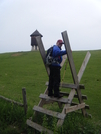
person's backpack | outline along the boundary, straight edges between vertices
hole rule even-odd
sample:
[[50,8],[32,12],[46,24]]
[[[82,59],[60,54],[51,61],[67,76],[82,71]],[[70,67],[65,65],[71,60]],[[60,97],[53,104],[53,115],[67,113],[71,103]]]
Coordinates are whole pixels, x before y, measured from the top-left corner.
[[47,50],[46,57],[46,65],[51,65],[53,61],[52,53],[53,51],[53,46],[51,47]]

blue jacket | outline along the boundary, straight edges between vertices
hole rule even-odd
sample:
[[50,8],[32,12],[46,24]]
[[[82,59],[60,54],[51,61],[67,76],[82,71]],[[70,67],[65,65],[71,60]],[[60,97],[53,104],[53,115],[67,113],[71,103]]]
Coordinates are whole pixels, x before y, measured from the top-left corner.
[[65,55],[67,53],[66,50],[62,50],[56,45],[53,46],[53,50],[52,54],[53,58],[55,58],[58,63],[52,63],[52,66],[60,66],[60,65],[62,61],[62,55]]

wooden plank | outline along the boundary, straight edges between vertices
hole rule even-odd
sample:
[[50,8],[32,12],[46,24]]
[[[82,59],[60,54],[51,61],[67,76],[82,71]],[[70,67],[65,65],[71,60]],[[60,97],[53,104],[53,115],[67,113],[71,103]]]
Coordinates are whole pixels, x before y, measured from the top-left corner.
[[[77,90],[75,91],[77,91],[78,99],[80,103],[83,103],[81,92],[80,88],[79,90],[79,83],[76,71],[73,59],[72,55],[69,41],[68,36],[66,31],[64,31],[63,33],[62,31],[62,36],[65,44],[66,52],[67,50],[67,55],[70,66],[71,71],[74,83],[75,84],[78,86]],[[84,109],[82,109],[82,112],[85,117],[86,114],[86,110]],[[80,79],[81,79],[81,78],[80,77]]]
[[11,103],[15,103],[13,104],[18,105],[22,107],[25,106],[23,104],[10,99],[6,98],[5,97],[0,95],[0,98]]
[[[77,89],[77,85],[75,84],[73,84],[69,83],[71,84],[65,83],[60,83],[60,87],[65,88]],[[85,89],[84,85],[80,84],[79,85],[80,90],[81,89]],[[45,82],[47,83],[44,85],[48,86],[49,82]]]
[[79,85],[80,90],[81,89],[85,89],[84,85],[79,84],[78,86],[75,84],[62,83],[60,83],[60,87],[65,88],[77,89]]
[[65,31],[61,33],[63,34],[62,35],[64,42],[64,43],[67,53],[67,55],[70,67],[73,79],[75,84],[78,84],[78,80],[76,71],[73,59],[72,55],[72,51],[71,50],[69,41],[68,36],[66,31]]
[[78,74],[78,80],[79,82],[83,74],[89,60],[91,55],[90,52],[87,52],[87,53],[81,67]]
[[65,113],[69,113],[80,109],[85,108],[85,103],[83,103],[73,106],[65,108]]
[[[77,105],[79,104],[75,102],[72,102],[71,106],[72,104],[72,106]],[[91,109],[89,107],[89,105],[85,104],[85,108],[87,109]]]
[[68,104],[71,104],[74,97],[76,91],[74,90],[76,89],[72,89],[70,92],[69,96],[68,97]]
[[[37,36],[36,39],[39,49],[43,62],[47,72],[47,73],[49,77],[50,71],[49,67],[45,64],[45,62],[46,54],[43,43],[40,36]],[[43,106],[45,102],[45,100],[41,99],[38,105],[39,106]],[[49,93],[48,92],[48,88],[47,87],[44,93],[45,94]],[[36,115],[36,112],[35,113]]]
[[40,132],[44,132],[49,134],[53,134],[53,132],[51,130],[47,129],[36,123],[31,121],[32,120],[27,119],[26,124],[31,127],[39,131]]
[[48,76],[49,76],[50,71],[49,67],[45,64],[46,54],[43,43],[40,36],[37,36],[36,39],[39,49],[42,59],[46,69]]
[[[81,70],[83,71],[79,71],[77,77],[78,77],[78,81],[79,83],[83,75],[84,70],[85,70],[90,57],[90,53],[87,52],[87,53],[83,62],[80,69]],[[89,57],[89,58],[88,59],[88,57]]]
[[[56,103],[52,100],[47,100],[49,101],[45,100],[44,105],[47,104],[53,103],[51,104]],[[44,99],[43,98],[43,100],[44,100]]]
[[[77,85],[75,84],[62,83],[60,83],[60,87],[67,88],[69,88],[74,89],[72,88],[77,89]],[[45,82],[47,83],[44,85],[48,86],[49,82]]]
[[[69,96],[69,93],[60,91],[60,94],[63,94],[65,96]],[[87,96],[86,95],[82,95],[82,99],[86,99],[87,101]],[[76,98],[78,98],[78,95],[76,94],[73,96]]]
[[42,108],[43,107],[34,106],[33,110],[46,114],[57,118],[64,119],[66,115],[67,114],[61,114],[63,113],[56,112]]
[[[68,95],[69,104],[65,104],[64,109],[63,107],[62,113],[66,114],[65,113],[65,108],[70,107],[71,104],[73,99],[76,92],[75,89],[72,89],[70,92],[69,97]],[[57,123],[57,126],[61,126],[63,124],[64,120],[59,119]]]
[[39,97],[43,99],[46,99],[48,101],[49,100],[50,101],[51,100],[56,102],[69,103],[69,102],[68,98],[65,98],[61,97],[63,98],[50,97],[48,95],[44,94],[40,94],[40,96]]
[[62,67],[64,64],[67,58],[67,55],[63,55],[62,58],[63,59],[60,65]]

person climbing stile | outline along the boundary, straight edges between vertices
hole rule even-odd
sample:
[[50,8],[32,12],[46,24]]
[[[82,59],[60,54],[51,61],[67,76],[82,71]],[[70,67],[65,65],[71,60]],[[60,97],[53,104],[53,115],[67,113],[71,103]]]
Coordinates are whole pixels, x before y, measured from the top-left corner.
[[[67,53],[66,50],[61,50],[62,45],[64,44],[62,40],[60,39],[55,43],[57,44],[53,46],[52,56],[53,58],[53,62],[52,62],[50,66],[49,64],[50,72],[49,79],[48,92],[48,96],[52,97],[53,96],[59,98],[64,97],[59,93],[60,79],[61,75],[60,77],[60,72],[61,66],[60,65],[62,61],[62,55],[65,55]],[[53,92],[54,90],[54,94]]]

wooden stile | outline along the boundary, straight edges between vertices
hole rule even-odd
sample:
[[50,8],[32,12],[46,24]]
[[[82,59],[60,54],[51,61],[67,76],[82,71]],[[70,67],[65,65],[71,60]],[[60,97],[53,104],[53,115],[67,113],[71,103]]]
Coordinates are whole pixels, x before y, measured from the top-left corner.
[[[46,114],[50,116],[53,116],[59,119],[57,123],[57,126],[62,126],[62,125],[67,114],[74,111],[81,110],[82,110],[82,114],[85,116],[87,115],[86,110],[87,109],[89,109],[89,106],[84,103],[83,100],[83,99],[87,99],[87,97],[86,95],[82,95],[81,90],[81,89],[85,89],[84,85],[79,84],[83,74],[88,62],[91,55],[88,51],[86,55],[86,56],[79,71],[78,75],[77,75],[73,59],[70,45],[67,33],[66,31],[65,31],[61,33],[65,46],[67,53],[67,57],[66,54],[63,58],[63,62],[61,64],[61,68],[65,62],[68,56],[68,61],[70,68],[73,79],[74,84],[63,83],[63,82],[59,85],[64,88],[68,88],[71,89],[69,93],[61,91],[60,93],[63,94],[64,97],[60,98],[59,99],[54,97],[50,97],[47,95],[48,91],[48,87],[47,87],[44,93],[45,94],[40,94],[40,96],[39,96],[41,99],[38,105],[39,106],[34,106],[33,111],[34,109],[35,113],[36,115],[36,112],[40,112],[44,114]],[[40,52],[44,64],[48,75],[49,77],[49,68],[45,63],[45,50],[40,36],[39,35],[36,39]],[[51,103],[55,103],[53,102],[57,102],[60,108],[63,103],[64,105],[62,112],[58,113],[60,112],[53,111],[43,108],[43,105]],[[53,133],[52,131],[48,130],[37,124],[29,120],[27,120],[27,125],[28,125],[36,129],[41,132],[43,131],[43,129],[49,133]],[[77,98],[78,98],[79,103],[72,102],[72,101],[74,97]],[[47,81],[46,84],[48,86],[48,83]]]

